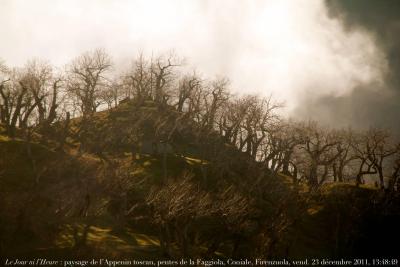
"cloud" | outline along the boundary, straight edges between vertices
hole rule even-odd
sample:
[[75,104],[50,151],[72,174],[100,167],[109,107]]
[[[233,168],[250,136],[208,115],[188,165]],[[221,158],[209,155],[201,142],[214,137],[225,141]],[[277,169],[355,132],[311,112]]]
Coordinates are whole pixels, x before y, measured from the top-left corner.
[[337,17],[330,14],[324,2],[315,0],[236,1],[186,0],[115,1],[109,0],[74,0],[70,1],[51,0],[24,1],[20,0],[2,0],[0,11],[0,35],[3,39],[0,43],[1,58],[11,65],[22,65],[31,57],[46,58],[58,66],[68,63],[75,56],[87,50],[103,47],[112,55],[116,63],[127,66],[140,50],[149,55],[175,50],[178,55],[187,59],[187,69],[195,68],[206,77],[225,75],[231,79],[233,89],[239,93],[258,93],[266,95],[273,94],[275,98],[286,101],[288,114],[304,114],[302,118],[309,116],[307,105],[327,96],[340,99],[353,94],[355,89],[371,91],[371,84],[375,85],[377,95],[383,90],[388,64],[386,55],[369,31],[361,28],[350,30]]
[[351,126],[355,128],[366,128],[372,126],[382,127],[392,130],[395,134],[400,136],[400,36],[400,1],[361,1],[357,0],[349,1],[328,1],[326,3],[329,15],[333,20],[337,20],[344,28],[348,34],[365,33],[373,40],[377,49],[386,61],[386,69],[381,76],[383,83],[360,83],[348,94],[341,96],[330,94],[313,99],[302,98],[302,104],[295,111],[298,117],[307,118],[312,118],[335,125],[346,126]]

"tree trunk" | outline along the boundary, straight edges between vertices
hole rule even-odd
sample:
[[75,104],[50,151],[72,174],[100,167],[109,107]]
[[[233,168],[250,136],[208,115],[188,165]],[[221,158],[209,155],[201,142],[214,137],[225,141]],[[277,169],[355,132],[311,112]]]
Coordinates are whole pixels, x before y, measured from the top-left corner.
[[284,175],[291,176],[291,174],[289,170],[290,159],[290,155],[287,151],[285,154],[284,152],[284,156],[282,162],[282,172]]
[[333,163],[332,165],[333,177],[333,181],[336,182],[337,182],[338,178],[337,166],[336,163]]
[[164,150],[163,153],[163,158],[162,162],[163,168],[163,174],[164,182],[168,181],[167,180],[167,158],[166,145],[163,150]]
[[383,170],[382,167],[378,167],[377,169],[379,177],[379,181],[380,189],[385,189],[384,178]]
[[309,181],[311,188],[315,188],[314,189],[318,187],[318,181],[317,170],[317,166],[313,164],[312,164],[309,177]]
[[338,174],[338,180],[339,182],[343,182],[344,180],[343,178],[344,164],[340,164],[339,166],[337,176]]
[[363,177],[363,173],[359,173],[358,175],[357,173],[356,180],[356,186],[359,187],[359,185],[364,184],[364,182],[362,178]]

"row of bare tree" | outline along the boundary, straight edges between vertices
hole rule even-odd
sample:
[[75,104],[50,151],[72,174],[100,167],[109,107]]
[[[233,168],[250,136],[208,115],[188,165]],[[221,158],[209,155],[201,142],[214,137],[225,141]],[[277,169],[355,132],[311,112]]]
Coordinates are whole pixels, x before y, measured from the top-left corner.
[[315,188],[327,181],[342,182],[355,178],[357,184],[363,183],[368,176],[377,176],[379,187],[392,189],[399,188],[400,178],[400,147],[385,130],[377,129],[361,132],[348,129],[337,130],[325,128],[314,122],[299,122],[287,121],[277,114],[282,105],[270,99],[256,96],[234,96],[229,89],[229,80],[221,78],[210,81],[203,79],[195,73],[184,75],[180,73],[181,60],[172,55],[149,59],[140,54],[128,70],[121,74],[115,74],[110,56],[102,49],[81,54],[61,71],[42,61],[36,60],[29,61],[23,68],[10,68],[0,63],[0,120],[7,134],[12,137],[16,136],[17,132],[32,129],[43,135],[49,134],[55,121],[68,121],[70,117],[82,117],[79,128],[80,135],[84,141],[87,127],[98,109],[114,108],[122,99],[130,99],[140,103],[151,101],[161,108],[172,107],[187,120],[195,122],[201,135],[219,134],[223,143],[233,146],[272,172],[279,172],[292,177],[295,182],[306,181],[311,187]]

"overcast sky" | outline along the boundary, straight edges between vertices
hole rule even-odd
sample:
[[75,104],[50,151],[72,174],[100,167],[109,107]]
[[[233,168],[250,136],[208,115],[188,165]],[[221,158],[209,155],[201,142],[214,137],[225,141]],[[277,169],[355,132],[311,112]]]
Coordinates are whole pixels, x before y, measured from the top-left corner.
[[301,108],[327,96],[341,99],[353,94],[355,90],[385,90],[385,78],[389,70],[387,54],[377,41],[376,34],[362,27],[350,30],[340,16],[328,15],[328,7],[323,0],[264,0],[260,1],[186,0],[151,1],[97,0],[0,0],[0,57],[10,66],[21,66],[30,58],[43,58],[58,66],[62,66],[81,53],[96,48],[104,48],[120,66],[128,65],[140,50],[147,54],[157,54],[173,50],[181,57],[186,59],[188,69],[194,68],[205,77],[211,78],[217,75],[230,77],[235,92],[248,93],[272,94],[276,99],[286,101],[288,115],[298,111],[305,116],[309,116],[309,110]]

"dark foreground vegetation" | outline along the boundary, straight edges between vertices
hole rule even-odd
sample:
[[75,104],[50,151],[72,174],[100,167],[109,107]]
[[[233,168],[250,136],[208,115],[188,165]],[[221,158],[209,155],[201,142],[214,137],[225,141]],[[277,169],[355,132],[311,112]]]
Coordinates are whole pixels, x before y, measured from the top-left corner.
[[364,132],[324,127],[314,122],[296,122],[287,120],[278,115],[281,107],[270,98],[231,95],[227,79],[205,80],[195,74],[180,74],[180,63],[174,56],[149,59],[139,56],[124,74],[111,75],[112,65],[108,55],[101,49],[78,56],[64,71],[57,71],[45,62],[31,61],[23,68],[13,70],[1,64],[0,94],[0,257],[60,259],[106,257],[120,259],[234,258],[301,259],[308,257],[326,257],[332,259],[344,257],[397,256],[400,239],[400,151],[398,142],[384,129],[372,129]]

